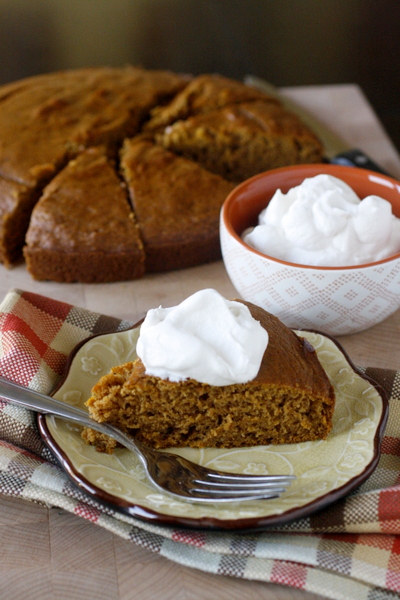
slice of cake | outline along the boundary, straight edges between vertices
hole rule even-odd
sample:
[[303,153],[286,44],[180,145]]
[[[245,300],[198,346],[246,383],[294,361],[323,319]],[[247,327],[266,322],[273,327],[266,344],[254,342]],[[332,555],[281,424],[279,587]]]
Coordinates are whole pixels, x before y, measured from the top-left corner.
[[214,174],[207,171],[193,161],[180,157],[145,139],[139,137],[125,141],[121,154],[121,167],[129,192],[142,237],[146,256],[145,264],[147,272],[157,272],[190,267],[207,262],[219,259],[221,255],[218,228],[220,209],[229,192],[234,188],[233,184]]
[[160,106],[154,107],[151,112],[151,118],[145,125],[145,131],[155,131],[168,125],[178,120],[184,120],[192,116],[209,112],[213,110],[240,103],[258,100],[280,104],[276,98],[268,95],[253,87],[246,85],[241,82],[215,74],[204,74],[196,77],[164,107]]
[[156,134],[156,140],[166,148],[197,162],[207,169],[230,181],[240,182],[258,173],[274,168],[289,165],[320,162],[323,156],[322,146],[317,138],[294,114],[290,113],[280,105],[272,102],[257,101],[234,105],[195,116],[185,120],[177,121]]
[[[325,439],[331,429],[335,400],[334,390],[312,346],[272,315],[250,303],[225,301],[213,290],[201,290],[175,308],[150,310],[142,326],[137,348],[139,357],[134,362],[115,367],[98,382],[86,404],[91,417],[96,421],[112,423],[124,431],[136,435],[147,444],[156,448],[177,447],[237,447],[259,445],[295,443]],[[117,445],[113,440],[90,429],[85,429],[82,437],[102,451],[110,452]]]
[[97,147],[88,149],[72,160],[52,181],[45,189],[43,195],[33,210],[24,250],[28,270],[35,279],[70,282],[77,281],[81,282],[114,281],[132,279],[143,276],[144,270],[144,253],[139,231],[130,207],[125,187],[102,148]]

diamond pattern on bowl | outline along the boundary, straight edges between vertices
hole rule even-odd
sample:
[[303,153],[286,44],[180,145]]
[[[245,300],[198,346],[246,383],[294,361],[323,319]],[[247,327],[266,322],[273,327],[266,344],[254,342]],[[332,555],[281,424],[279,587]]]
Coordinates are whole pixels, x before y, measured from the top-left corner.
[[348,334],[366,329],[388,317],[398,309],[400,301],[400,259],[373,266],[359,267],[355,269],[330,269],[306,268],[277,261],[251,251],[227,232],[221,224],[221,246],[226,269],[236,289],[244,299],[259,305],[280,318],[286,325],[296,328],[320,328],[325,332],[332,335]]

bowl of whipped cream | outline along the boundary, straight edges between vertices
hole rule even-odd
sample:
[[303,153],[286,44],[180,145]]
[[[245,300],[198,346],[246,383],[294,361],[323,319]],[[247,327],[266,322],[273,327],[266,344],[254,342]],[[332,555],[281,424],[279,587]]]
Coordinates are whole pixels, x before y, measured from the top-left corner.
[[276,169],[255,176],[239,185],[230,193],[221,210],[220,231],[222,255],[227,272],[234,286],[243,299],[258,305],[279,317],[287,326],[299,329],[317,329],[334,336],[354,333],[370,328],[388,317],[400,308],[400,182],[390,177],[361,168],[324,164],[309,164]]

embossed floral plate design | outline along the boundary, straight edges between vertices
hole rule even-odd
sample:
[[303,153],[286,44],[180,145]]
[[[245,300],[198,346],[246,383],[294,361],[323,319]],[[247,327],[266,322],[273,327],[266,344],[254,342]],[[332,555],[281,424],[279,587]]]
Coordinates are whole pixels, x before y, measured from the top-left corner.
[[[206,466],[231,472],[295,474],[297,478],[286,492],[278,499],[227,505],[193,505],[184,501],[180,502],[156,491],[147,480],[139,459],[126,449],[118,448],[112,455],[102,454],[83,442],[79,427],[52,416],[39,416],[41,434],[74,482],[99,501],[127,514],[154,522],[203,528],[238,529],[259,529],[305,516],[328,505],[347,494],[366,480],[375,468],[379,459],[379,447],[387,417],[387,401],[383,393],[354,367],[338,344],[330,338],[320,333],[301,331],[300,334],[308,339],[317,351],[320,360],[335,388],[337,398],[332,431],[327,440],[288,445],[266,446],[232,449],[179,449],[172,450]],[[82,344],[72,355],[66,377],[54,396],[67,403],[83,407],[93,385],[114,366],[135,359],[139,327],[127,331],[93,337]]]

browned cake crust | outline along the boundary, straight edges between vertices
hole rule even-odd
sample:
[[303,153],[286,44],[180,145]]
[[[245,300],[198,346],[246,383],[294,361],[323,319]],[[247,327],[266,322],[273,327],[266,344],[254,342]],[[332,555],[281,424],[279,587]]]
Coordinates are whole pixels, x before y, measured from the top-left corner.
[[279,104],[276,98],[268,95],[253,87],[246,85],[241,82],[215,74],[205,74],[196,77],[164,107],[154,107],[151,112],[151,119],[145,125],[144,129],[148,131],[155,131],[168,125],[178,120],[184,120],[192,116],[205,113],[231,105],[257,100]]
[[36,279],[50,279],[56,281],[83,281],[87,282],[110,281],[140,277],[144,272],[144,252],[134,215],[130,208],[126,192],[113,166],[101,147],[86,150],[70,162],[52,181],[45,189],[42,197],[34,209],[27,235],[27,244],[24,251],[28,269]]
[[[157,448],[190,446],[195,447],[235,447],[272,444],[296,443],[326,438],[331,428],[335,401],[334,390],[320,364],[315,351],[307,341],[293,333],[274,316],[251,304],[245,302],[252,314],[268,330],[269,342],[257,377],[248,383],[223,386],[212,386],[189,379],[178,383],[146,375],[140,359],[117,367],[99,381],[86,404],[92,418],[99,422],[109,422],[128,432],[138,435],[145,443]],[[116,445],[114,440],[86,428],[82,436],[87,442],[96,445],[99,450],[110,452]]]
[[18,84],[6,86],[0,94],[0,176],[34,187],[41,180],[47,181],[69,158],[85,147],[101,144],[120,144],[125,136],[132,136],[137,132],[151,108],[176,94],[188,81],[175,74],[163,71],[149,71],[129,66],[121,69],[107,68],[91,68],[66,71],[29,78]]
[[192,161],[180,157],[149,141],[144,140],[139,137],[125,141],[121,154],[121,167],[129,192],[133,208],[138,221],[146,256],[146,272],[154,272],[189,267],[218,259],[221,255],[218,224],[221,205],[234,186],[220,177],[211,173]]
[[305,128],[297,116],[287,111],[278,104],[259,101],[235,105],[189,118],[184,121],[177,121],[156,135],[156,140],[166,148],[198,162],[205,168],[229,180],[239,182],[265,170],[295,164],[321,162],[323,154],[323,149],[318,139],[312,132]]

